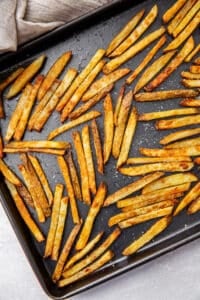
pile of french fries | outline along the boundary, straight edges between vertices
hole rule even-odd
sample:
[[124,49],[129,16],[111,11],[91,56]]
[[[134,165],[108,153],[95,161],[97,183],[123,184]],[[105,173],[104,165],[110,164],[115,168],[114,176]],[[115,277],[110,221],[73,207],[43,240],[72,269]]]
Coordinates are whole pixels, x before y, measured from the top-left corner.
[[[196,44],[193,34],[200,24],[200,0],[177,0],[162,16],[163,25],[152,32],[150,26],[158,19],[159,8],[155,4],[149,12],[139,11],[112,40],[106,49],[98,49],[82,71],[67,66],[73,58],[72,50],[65,52],[53,63],[46,75],[38,74],[47,58],[43,54],[26,67],[20,67],[0,83],[0,117],[4,124],[4,118],[8,118],[3,108],[15,97],[16,105],[9,119],[4,135],[0,130],[0,170],[19,213],[37,242],[44,242],[44,259],[51,259],[55,261],[55,268],[51,279],[60,287],[71,284],[87,276],[109,262],[114,256],[114,252],[109,249],[125,229],[155,219],[155,223],[137,239],[128,242],[121,254],[127,256],[133,254],[166,229],[177,215],[184,209],[190,214],[200,211],[200,181],[193,171],[200,163],[200,99],[198,98],[200,85],[200,44]],[[159,148],[139,148],[141,157],[131,157],[130,152],[133,147],[137,147],[134,140],[140,122],[155,121],[155,130],[174,130],[161,138]],[[103,178],[106,171],[106,166],[112,156],[115,160],[116,169],[121,175],[134,177],[139,176],[111,194],[109,188]],[[57,166],[64,180],[56,184],[53,192],[48,177],[36,152],[56,156]],[[140,102],[153,102],[176,99],[181,99],[180,106],[170,110],[161,110],[144,113],[140,113]],[[103,214],[106,207],[114,204],[119,209],[118,213],[111,216],[100,232],[91,238],[95,222],[99,214]],[[177,75],[182,75],[183,89],[169,90],[155,90],[177,70]],[[154,42],[154,45],[134,70],[126,67],[118,68],[127,61],[137,58],[137,54]],[[60,121],[64,123],[50,131],[44,138],[43,129],[48,120],[55,112],[60,114]],[[15,174],[4,158],[6,154],[12,155],[18,153],[22,163],[18,165],[19,175]],[[25,140],[26,132],[35,130],[41,132],[42,140]],[[64,240],[65,226],[70,213],[74,224],[68,237]],[[111,92],[115,87],[115,81],[123,80],[116,102]],[[58,141],[52,140],[70,130],[72,144],[64,139]],[[88,207],[87,217],[83,218],[80,208],[79,201]],[[184,63],[189,64],[189,70],[179,74],[177,68]],[[44,233],[41,225],[50,217],[48,232]],[[116,228],[103,239],[107,226]],[[103,106],[100,111],[93,108],[101,101]],[[103,135],[101,132],[99,120],[103,116]],[[102,181],[97,184],[97,175]],[[58,76],[65,72],[62,79]],[[178,127],[187,127],[177,131]],[[171,36],[170,42],[167,33]],[[149,28],[151,32],[146,33]]]

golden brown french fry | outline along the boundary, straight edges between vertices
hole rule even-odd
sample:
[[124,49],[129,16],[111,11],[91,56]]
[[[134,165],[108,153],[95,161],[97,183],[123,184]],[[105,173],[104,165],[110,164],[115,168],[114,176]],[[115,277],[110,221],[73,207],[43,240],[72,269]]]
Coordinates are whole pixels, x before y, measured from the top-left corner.
[[176,14],[183,6],[186,2],[188,0],[177,0],[164,14],[162,17],[162,19],[164,23],[168,23]]
[[91,127],[93,139],[96,154],[97,164],[97,169],[99,173],[103,174],[104,172],[103,155],[101,142],[100,135],[97,123],[95,119],[94,118],[91,122]]
[[62,156],[58,156],[57,159],[57,160],[59,167],[64,179],[68,193],[68,194],[70,201],[70,205],[72,216],[73,222],[79,224],[80,222],[80,220],[77,206],[74,194],[74,192],[70,177],[69,170],[68,166],[66,162]]
[[191,73],[198,74],[200,73],[200,65],[194,65],[190,66],[190,69],[189,69]]
[[68,257],[71,250],[73,246],[75,240],[79,232],[81,227],[81,223],[75,225],[67,239],[63,248],[60,255],[53,273],[52,278],[53,281],[56,282],[59,280],[62,274],[63,269]]
[[77,242],[76,245],[76,250],[80,250],[84,248],[86,245],[90,236],[95,220],[103,204],[106,194],[107,189],[105,184],[103,183],[101,183],[98,188],[97,191],[96,196],[95,196],[91,205],[89,209],[88,214],[86,218],[82,229]]
[[50,149],[56,149],[61,150],[65,149],[66,150],[71,147],[70,142],[58,141],[34,140],[30,140],[32,141],[27,141],[11,142],[8,144],[7,145],[8,148],[18,149],[19,148],[24,148],[28,150],[26,151],[31,151],[32,148]]
[[164,217],[156,222],[143,234],[138,239],[133,242],[123,250],[122,254],[126,256],[134,254],[137,251],[142,247],[149,242],[155,237],[167,228],[170,223],[172,219],[169,215],[168,217]]
[[179,149],[158,149],[144,148],[140,148],[140,153],[147,156],[157,156],[161,157],[170,156],[178,156],[181,152],[181,155],[186,156],[199,156],[200,150],[200,146],[198,145],[194,146],[191,146]]
[[138,120],[141,121],[147,121],[157,119],[174,116],[185,115],[196,114],[200,112],[199,109],[195,108],[178,108],[180,109],[176,109],[163,111],[154,112],[146,113],[139,115]]
[[169,144],[164,147],[166,149],[179,148],[195,145],[200,145],[200,137],[198,137],[194,138],[186,139],[184,140],[172,143]]
[[132,103],[133,94],[132,91],[129,91],[124,97],[122,101],[122,102],[118,116],[117,123],[116,127],[115,128],[113,141],[112,148],[112,154],[116,160],[119,157],[120,153],[121,145],[123,140],[124,132],[126,127],[126,123],[128,118],[128,114]]
[[158,8],[155,4],[147,15],[139,24],[127,38],[108,56],[111,57],[115,57],[120,55],[126,51],[131,46],[137,41],[150,26],[155,20],[158,14]]
[[97,64],[103,57],[105,54],[105,50],[103,49],[98,49],[87,65],[82,71],[76,78],[73,82],[72,84],[60,100],[56,108],[56,110],[60,112],[64,107],[70,99],[74,93],[83,81],[94,68]]
[[200,115],[198,114],[196,115],[188,116],[176,118],[169,119],[167,120],[160,120],[156,122],[156,129],[163,130],[167,129],[178,128],[184,126],[195,124],[199,124],[200,122]]
[[137,111],[135,107],[134,107],[131,112],[127,123],[126,129],[125,129],[123,138],[122,142],[119,156],[117,162],[117,168],[118,168],[126,162],[130,149],[133,138],[135,133],[137,121]]
[[14,71],[6,78],[0,83],[0,93],[2,93],[6,87],[16,79],[24,70],[24,68],[22,67],[20,67]]
[[191,97],[195,97],[198,95],[198,91],[191,89],[181,89],[177,90],[166,90],[162,91],[150,92],[140,93],[135,95],[135,100],[140,102],[147,101],[159,101],[176,98]]
[[29,229],[37,241],[40,242],[44,241],[44,236],[39,228],[32,218],[22,199],[17,191],[16,187],[13,184],[6,180],[6,184],[11,194],[19,213]]
[[197,182],[193,188],[189,190],[189,191],[185,196],[180,202],[176,208],[173,214],[175,217],[178,214],[187,206],[194,200],[198,198],[200,194],[200,182]]
[[[195,50],[191,51],[191,53],[185,58],[185,62],[191,62],[193,58],[200,50],[200,44],[199,44],[193,49]],[[199,9],[200,7],[200,2],[199,4]]]
[[165,137],[160,140],[160,144],[165,145],[171,142],[175,141],[188,137],[199,134],[200,132],[200,128],[192,128],[194,129],[189,129],[177,131],[168,135],[165,136]]
[[145,10],[144,9],[140,11],[135,15],[131,18],[131,19],[124,27],[112,40],[109,44],[106,51],[106,55],[109,56],[109,54],[113,52],[117,47],[119,45],[123,42],[128,35],[129,37],[129,35],[137,25],[141,19],[144,14]]
[[127,159],[126,164],[130,165],[141,164],[157,163],[162,162],[167,162],[182,161],[191,162],[191,158],[189,157],[183,156],[179,156],[177,157],[164,157],[166,158],[160,157],[132,157]]
[[195,64],[200,65],[200,57],[197,57],[194,61]]
[[181,76],[187,79],[198,79],[199,81],[200,77],[200,73],[195,73],[197,74],[186,71],[183,71],[182,73],[181,71]]
[[108,94],[104,100],[104,105],[103,103],[104,111],[104,140],[103,149],[104,165],[108,161],[111,153],[113,140],[114,130],[114,117],[113,110],[112,99],[110,94]]
[[0,132],[0,159],[3,158],[4,152],[3,154],[3,149],[4,145],[1,131]]
[[14,185],[19,186],[21,186],[21,182],[18,178],[5,162],[0,158],[0,171],[7,180],[8,181]]
[[66,51],[68,52],[63,53],[53,64],[46,75],[44,80],[38,92],[38,99],[40,100],[43,98],[47,91],[52,85],[56,78],[60,75],[64,68],[67,64],[71,58],[72,54],[72,52],[70,51]]
[[150,65],[144,72],[138,81],[134,89],[134,94],[135,94],[145,86],[151,79],[157,75],[159,71],[165,67],[165,66],[174,55],[177,52],[175,51],[169,51],[161,56]]
[[[57,98],[61,98],[66,91],[68,89],[75,78],[77,76],[78,72],[75,68],[69,68],[66,72],[58,87],[54,92],[53,95],[59,97]],[[56,79],[52,85],[51,88],[53,85],[57,80],[58,79]]]
[[166,37],[164,34],[158,41],[154,47],[149,51],[145,57],[138,66],[138,67],[134,69],[130,76],[126,79],[126,83],[130,85],[139,74],[148,64],[156,54],[161,47],[163,46],[166,41]]
[[192,214],[198,212],[200,208],[200,197],[196,198],[198,199],[192,201],[192,202],[189,206],[187,212],[188,214]]
[[159,73],[145,88],[145,90],[150,92],[151,91],[155,89],[157,87],[171,75],[178,67],[184,60],[194,47],[194,40],[191,36],[185,43],[181,50],[177,53],[177,54],[169,63],[164,69],[161,73]]
[[112,59],[104,66],[103,71],[105,74],[109,74],[111,72],[115,70],[124,63],[135,56],[137,54],[152,43],[154,41],[163,35],[165,31],[165,29],[163,26],[149,34],[141,40],[132,46],[124,52],[124,53],[117,57]]
[[108,262],[113,258],[114,254],[111,250],[109,250],[102,255],[102,256],[89,266],[79,272],[68,278],[63,279],[58,282],[58,286],[61,287],[68,285],[85,277],[92,273],[100,268]]
[[115,192],[107,197],[104,202],[104,206],[108,206],[116,202],[141,189],[146,185],[151,182],[154,181],[162,176],[163,176],[164,173],[162,172],[155,172],[155,173],[148,175],[144,176],[144,177],[125,186]]
[[[67,197],[65,197],[61,199],[60,208],[58,215],[58,218],[56,230],[54,239],[53,244],[51,255],[51,259],[56,260],[58,259],[59,252],[62,240],[65,223],[67,213],[68,203],[69,198]],[[53,214],[52,217],[53,219]]]
[[200,78],[199,80],[195,79],[191,80],[193,79],[184,79],[180,82],[186,87],[191,88],[200,88]]
[[82,130],[82,140],[85,157],[87,166],[88,176],[89,184],[89,188],[93,195],[97,194],[96,193],[96,182],[94,166],[92,154],[91,144],[90,143],[90,138],[89,127],[87,124]]
[[113,83],[117,81],[128,74],[130,71],[130,69],[126,68],[121,68],[123,69],[118,69],[114,71],[107,75],[102,76],[102,77],[94,82],[90,87],[87,92],[83,95],[82,100],[82,101],[86,101],[90,99],[98,93],[104,88]]
[[48,136],[48,140],[52,140],[52,139],[66,131],[75,127],[81,124],[98,117],[102,114],[101,113],[97,111],[91,111],[84,114],[78,118],[63,125],[57,128],[50,132]]
[[19,75],[11,86],[6,96],[7,99],[9,99],[13,97],[19,93],[24,87],[33,77],[39,70],[42,66],[44,62],[45,58],[45,55],[41,55],[40,57],[35,60],[29,65],[25,68],[23,72],[19,73],[21,74]]
[[7,146],[5,146],[3,150],[3,152],[8,153],[22,153],[33,152],[44,153],[58,155],[64,155],[66,151],[65,149],[60,149],[44,148],[29,148],[31,149],[23,148],[11,148]]
[[114,112],[114,125],[117,126],[118,120],[118,118],[122,102],[123,98],[124,98],[125,88],[125,83],[120,89],[119,94],[117,98],[117,101]]
[[81,181],[81,187],[82,195],[82,199],[85,204],[90,205],[91,203],[90,193],[89,186],[89,179],[87,165],[85,155],[83,148],[83,146],[80,135],[78,131],[74,131],[73,133],[72,131],[72,137],[74,145],[75,151],[76,151],[77,159],[79,166]]
[[33,209],[34,207],[34,203],[31,195],[29,191],[25,185],[23,184],[20,186],[15,186],[17,190],[17,191],[21,197],[25,202],[27,205],[28,206],[32,207]]

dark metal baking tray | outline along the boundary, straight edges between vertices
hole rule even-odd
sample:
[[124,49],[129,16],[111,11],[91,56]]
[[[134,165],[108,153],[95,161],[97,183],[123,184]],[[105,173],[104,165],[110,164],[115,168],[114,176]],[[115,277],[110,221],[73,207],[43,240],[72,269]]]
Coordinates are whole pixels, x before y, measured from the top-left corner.
[[[169,227],[164,232],[136,254],[128,258],[121,256],[122,249],[149,227],[152,221],[126,230],[111,248],[116,254],[112,262],[90,276],[74,284],[64,288],[58,288],[52,282],[50,276],[55,264],[48,259],[43,260],[44,244],[39,245],[34,239],[26,227],[17,210],[0,175],[0,194],[1,202],[28,259],[40,283],[48,295],[55,299],[63,299],[74,295],[123,273],[163,254],[200,236],[200,224],[199,213],[189,216],[184,212],[177,216]],[[46,53],[48,57],[46,64],[42,72],[46,71],[55,59],[63,52],[69,49],[73,51],[73,58],[69,65],[82,69],[98,48],[106,47],[111,39],[136,12],[145,7],[147,13],[156,2],[159,8],[159,18],[151,27],[148,32],[152,31],[161,25],[161,17],[164,11],[173,4],[174,0],[162,1],[131,1],[121,0],[100,8],[84,16],[73,21],[66,25],[20,47],[17,53],[4,54],[0,58],[0,80],[7,76],[11,71],[21,65],[26,65],[41,53]],[[139,146],[158,146],[158,142],[163,133],[155,130],[153,122],[139,123],[130,155],[137,155]],[[112,157],[105,168],[105,176],[97,175],[97,182],[104,180],[108,186],[108,192],[110,193],[130,182],[134,179],[117,174]],[[42,160],[43,167],[47,171],[52,188],[59,182],[64,182],[56,164],[55,157],[38,153],[37,157]],[[107,208],[103,208],[101,213],[96,220],[92,237],[104,227],[106,237],[111,231],[107,225],[108,218],[117,211],[115,205]],[[58,114],[54,112],[41,134],[27,132],[24,139],[39,139],[46,138],[49,132],[60,124]],[[172,100],[158,103],[135,103],[140,113],[153,110],[172,108],[178,105],[178,100]],[[166,82],[162,84],[161,89],[180,88],[180,71],[188,68],[188,64],[183,64]],[[16,99],[5,103],[6,120],[1,121],[1,127],[4,135],[7,127],[8,120],[16,104]],[[152,46],[150,46],[124,65],[134,69]],[[16,173],[19,162],[19,155],[7,155],[6,161]],[[67,221],[65,236],[63,240],[65,241],[73,225],[70,215]],[[124,79],[116,84],[111,96],[116,101],[117,94]],[[81,216],[85,217],[88,209],[82,203],[78,203]],[[68,132],[57,138],[71,141],[71,132]],[[101,119],[97,120],[103,138],[103,124]],[[45,225],[42,225],[42,229],[46,235],[49,224],[48,220]],[[97,104],[96,109],[102,111],[102,104]]]

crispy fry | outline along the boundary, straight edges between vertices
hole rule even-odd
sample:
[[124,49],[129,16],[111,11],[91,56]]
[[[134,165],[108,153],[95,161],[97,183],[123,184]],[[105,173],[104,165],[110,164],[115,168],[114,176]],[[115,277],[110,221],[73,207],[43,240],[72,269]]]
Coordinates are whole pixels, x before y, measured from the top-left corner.
[[162,19],[164,23],[168,23],[176,14],[183,6],[186,2],[188,0],[177,0],[164,14],[162,17]]
[[123,250],[122,254],[126,256],[131,255],[137,251],[142,247],[149,242],[155,237],[167,228],[167,227],[170,223],[172,219],[169,215],[168,217],[164,217],[156,222],[141,236],[136,240],[133,242]]
[[135,107],[134,107],[131,112],[128,120],[126,128],[124,132],[123,140],[122,141],[120,153],[117,162],[117,168],[118,168],[123,164],[127,161],[125,160],[127,160],[131,145],[135,133],[137,122],[137,111]]
[[120,89],[119,94],[117,100],[117,101],[114,112],[114,124],[116,127],[118,123],[118,119],[121,106],[123,98],[124,98],[125,88],[125,83]]
[[186,87],[191,88],[200,88],[200,78],[199,80],[195,79],[191,80],[192,79],[184,79],[180,82]]
[[198,115],[188,116],[182,117],[165,120],[160,120],[156,122],[156,129],[163,130],[168,129],[177,128],[189,125],[195,124],[199,124],[200,122],[200,114],[196,114]]
[[188,137],[199,134],[200,132],[200,128],[192,128],[194,129],[189,129],[178,131],[175,132],[165,136],[165,137],[160,140],[160,144],[165,145],[171,142],[175,141]]
[[103,149],[104,165],[108,161],[111,153],[113,140],[114,130],[114,118],[112,100],[110,94],[109,94],[105,97],[103,108],[104,106],[104,140]]
[[117,49],[108,56],[111,57],[115,57],[120,55],[126,51],[131,46],[137,41],[150,26],[155,20],[158,14],[158,8],[155,4],[147,15],[139,24],[133,32],[116,48]]
[[36,59],[29,65],[25,68],[23,72],[21,72],[19,76],[16,79],[10,88],[6,96],[7,99],[9,99],[13,97],[19,93],[24,87],[33,77],[39,70],[43,64],[45,59],[45,55],[41,55],[40,57]]
[[154,181],[162,176],[163,176],[164,173],[162,172],[155,172],[155,173],[148,175],[144,176],[144,177],[125,186],[115,192],[107,197],[104,202],[104,206],[108,206],[116,202],[141,189],[146,185],[151,182]]
[[179,149],[158,149],[144,148],[140,148],[140,153],[147,156],[157,156],[161,157],[170,156],[177,156],[181,154],[181,155],[186,156],[199,156],[200,154],[200,146],[198,145],[194,146],[191,146]]
[[183,156],[179,156],[177,157],[164,157],[166,158],[160,157],[132,157],[127,159],[126,164],[130,165],[141,164],[157,163],[162,162],[167,162],[182,161],[191,162],[191,158],[189,157]]
[[[200,50],[200,44],[199,44],[193,49],[195,50],[191,51],[191,53],[185,58],[185,62],[191,62],[193,58]],[[199,9],[200,7],[200,2],[199,4]]]
[[88,176],[89,184],[89,188],[93,195],[97,194],[96,193],[96,182],[94,166],[92,154],[91,144],[90,143],[90,138],[89,127],[87,124],[82,130],[82,140],[85,157],[87,166]]
[[21,182],[18,178],[14,173],[2,159],[0,157],[0,171],[7,180],[8,181],[14,185],[19,186],[21,186]]
[[197,57],[194,61],[195,64],[200,65],[200,57]]
[[113,59],[112,59],[104,66],[103,71],[106,74],[108,74],[116,69],[125,62],[132,58],[141,51],[148,46],[154,41],[163,35],[165,31],[165,29],[163,26],[149,34],[141,40],[132,46],[122,54],[119,56]]
[[185,43],[181,50],[180,50],[177,54],[169,63],[164,69],[164,70],[155,77],[145,88],[145,90],[150,92],[156,88],[170,76],[178,67],[184,60],[194,47],[194,40],[191,36]]
[[198,74],[199,73],[195,73],[197,74],[186,71],[183,71],[182,73],[181,71],[181,76],[187,79],[196,79],[200,80],[200,73]]
[[187,212],[188,214],[192,214],[198,212],[200,209],[200,197],[196,198],[198,199],[192,201],[192,202],[189,206]]
[[91,111],[84,114],[75,120],[69,122],[57,128],[50,132],[48,136],[48,140],[51,140],[57,136],[68,130],[73,128],[83,123],[95,118],[99,117],[101,114],[100,112],[96,111]]
[[186,140],[176,142],[174,143],[169,144],[163,148],[167,149],[178,148],[186,147],[194,145],[200,145],[200,137],[195,137],[197,138],[184,139]]
[[189,69],[191,73],[198,74],[200,73],[200,65],[194,65],[190,66],[190,69]]
[[44,153],[58,155],[64,155],[66,151],[66,149],[60,149],[44,148],[29,148],[31,149],[25,148],[11,148],[7,146],[5,146],[3,150],[3,152],[8,153],[22,153],[33,152]]
[[0,83],[0,93],[2,93],[6,87],[16,79],[24,70],[24,68],[22,67],[20,67],[14,71],[6,78]]
[[[4,145],[1,131],[0,132],[0,159],[3,158],[4,153],[3,152]],[[1,128],[0,127],[0,129],[1,129]]]
[[51,149],[56,149],[61,150],[70,148],[71,146],[69,142],[59,141],[49,141],[43,140],[45,141],[39,140],[33,140],[31,141],[27,141],[11,142],[8,144],[7,145],[8,148],[18,149],[19,148],[24,148],[28,150],[26,151],[31,151],[32,148],[37,148],[46,149],[50,148]]
[[21,197],[25,202],[27,205],[28,206],[32,207],[33,209],[34,207],[34,203],[31,195],[29,191],[25,185],[23,184],[20,186],[15,186],[17,190],[17,191]]
[[6,180],[6,184],[11,194],[19,213],[29,229],[37,241],[40,242],[44,241],[44,236],[37,225],[32,218],[24,203],[22,199],[18,193],[16,188],[13,184]]
[[101,142],[100,135],[97,123],[95,119],[91,121],[91,127],[93,138],[94,145],[96,154],[97,164],[97,169],[99,173],[103,174],[104,172],[103,155]]
[[96,195],[89,209],[89,211],[84,223],[83,227],[79,236],[78,240],[76,244],[76,250],[80,250],[84,248],[86,245],[90,236],[92,229],[94,223],[97,216],[103,205],[103,204],[106,194],[107,189],[105,184],[103,183],[101,183],[98,188]]
[[72,54],[72,52],[70,51],[66,51],[68,52],[63,53],[54,63],[50,68],[47,74],[46,75],[44,80],[38,92],[38,99],[41,100],[44,96],[48,90],[52,85],[56,78],[60,75],[64,68],[67,64],[71,58]]
[[147,101],[158,101],[170,99],[177,98],[190,97],[194,97],[198,95],[198,91],[191,89],[180,89],[178,90],[167,90],[163,91],[151,92],[140,93],[135,95],[135,100],[140,102]]
[[125,40],[137,25],[143,16],[145,11],[144,9],[140,11],[135,15],[131,18],[131,19],[124,27],[112,40],[109,44],[106,51],[106,55],[109,56],[109,54],[113,52],[117,47],[119,45]]
[[163,111],[154,112],[146,113],[139,115],[138,121],[147,121],[157,119],[174,116],[185,115],[196,114],[200,112],[199,109],[193,108],[178,108],[180,109],[175,109]]

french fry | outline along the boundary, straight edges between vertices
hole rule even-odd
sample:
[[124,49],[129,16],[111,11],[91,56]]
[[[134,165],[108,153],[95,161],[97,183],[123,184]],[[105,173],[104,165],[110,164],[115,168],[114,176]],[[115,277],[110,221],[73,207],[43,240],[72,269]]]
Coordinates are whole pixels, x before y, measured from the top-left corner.
[[190,66],[190,69],[189,69],[191,73],[198,74],[200,73],[200,65],[194,65]]
[[130,165],[141,164],[157,163],[162,162],[167,162],[182,161],[191,162],[191,158],[189,157],[183,156],[179,156],[177,157],[164,157],[166,158],[160,157],[132,157],[127,159],[126,164]]
[[195,64],[200,65],[200,57],[197,57],[194,61]]
[[176,98],[191,97],[195,97],[198,95],[198,91],[191,89],[181,89],[177,90],[166,90],[162,91],[150,92],[140,93],[135,95],[135,100],[140,102],[149,101],[159,101]]
[[91,205],[89,209],[89,211],[84,223],[83,227],[79,236],[78,240],[76,244],[76,250],[80,250],[84,248],[86,245],[90,236],[92,229],[93,225],[98,214],[103,204],[106,194],[107,189],[105,184],[103,183],[101,183],[98,188],[97,191],[96,196],[95,196]]
[[125,89],[125,85],[121,85],[123,86],[120,89],[119,94],[117,100],[117,101],[114,112],[114,125],[117,126],[119,114],[123,98],[124,98]]
[[64,188],[65,187],[61,184],[56,184],[54,196],[52,211],[51,220],[47,238],[45,248],[44,257],[47,258],[47,257],[52,255],[52,253],[55,237],[56,232],[58,224],[59,215],[61,203],[62,196]]
[[110,84],[110,85],[103,89],[97,94],[92,98],[79,107],[75,110],[69,114],[69,119],[73,120],[76,119],[86,112],[92,107],[95,105],[103,98],[114,88],[114,84]]
[[199,80],[195,79],[191,80],[193,79],[184,79],[180,82],[186,87],[191,88],[200,88],[200,78]]
[[54,63],[50,68],[44,79],[43,83],[42,83],[38,92],[38,100],[41,100],[44,96],[48,90],[52,85],[56,78],[60,75],[64,68],[67,64],[71,58],[72,54],[72,52],[70,51],[66,51],[68,52],[63,53]]
[[64,179],[68,193],[68,194],[70,201],[70,205],[72,216],[73,221],[75,224],[79,224],[80,222],[80,220],[77,206],[74,194],[74,192],[70,177],[69,170],[68,166],[66,162],[62,156],[58,156],[57,159],[57,160],[59,167]]
[[42,66],[44,62],[45,58],[45,55],[42,55],[36,59],[21,72],[20,75],[19,75],[11,86],[6,96],[7,99],[9,99],[13,97],[18,94],[33,77],[39,70]]
[[59,155],[64,155],[66,151],[66,149],[60,149],[44,148],[29,148],[31,149],[25,148],[10,148],[7,146],[5,146],[3,150],[3,152],[8,153],[21,153],[34,152],[50,154]]
[[82,140],[85,157],[87,166],[88,176],[89,184],[89,188],[93,195],[97,194],[96,193],[96,182],[94,166],[92,154],[91,144],[90,143],[90,138],[89,127],[87,124],[82,130]]
[[[185,58],[185,62],[191,62],[193,58],[200,50],[200,44],[199,44],[193,49],[195,50],[191,51],[191,53]],[[200,5],[199,3],[199,7],[200,9]]]
[[183,6],[186,2],[188,0],[177,0],[164,14],[162,17],[162,19],[164,23],[168,23],[176,14]]
[[149,242],[155,237],[167,228],[170,223],[172,219],[169,215],[168,217],[164,217],[161,219],[157,221],[140,237],[136,240],[133,242],[123,250],[122,254],[126,256],[134,254],[137,251],[142,247]]
[[76,224],[73,228],[68,238],[67,239],[63,248],[60,255],[53,273],[52,276],[52,278],[53,282],[57,282],[60,278],[62,274],[63,269],[68,257],[73,246],[75,240],[79,232],[81,227],[81,222],[80,224]]
[[0,159],[3,158],[4,153],[3,152],[4,145],[1,131],[0,132]]
[[113,140],[114,130],[114,118],[112,100],[110,94],[108,94],[104,100],[103,109],[104,107],[104,138],[103,151],[104,165],[108,161],[111,153]]
[[87,65],[82,71],[76,78],[73,82],[72,84],[60,100],[56,108],[56,110],[60,112],[64,107],[70,99],[74,93],[80,85],[89,74],[94,68],[97,64],[103,57],[105,54],[105,50],[103,49],[98,49]]
[[112,59],[104,66],[103,71],[106,74],[108,74],[115,70],[124,63],[135,56],[137,54],[148,46],[154,41],[163,35],[165,31],[165,29],[163,26],[149,34],[141,40],[132,46],[124,52],[124,53],[117,57]]
[[195,79],[199,80],[200,78],[200,73],[198,74],[199,73],[195,73],[197,74],[193,73],[187,71],[183,71],[182,73],[181,71],[181,76],[187,79]]
[[107,197],[104,202],[104,207],[107,206],[108,206],[118,201],[141,189],[146,185],[151,182],[154,181],[162,176],[163,176],[164,173],[162,172],[155,172],[155,173],[148,175],[144,176],[144,177],[125,186],[115,192]]
[[83,101],[87,101],[93,97],[97,94],[104,88],[105,88],[109,85],[117,81],[128,74],[130,71],[130,69],[126,68],[121,68],[123,69],[118,69],[114,71],[107,75],[102,76],[102,77],[94,82],[90,87],[87,92],[83,95],[82,100]]
[[200,112],[199,109],[195,108],[179,108],[181,109],[176,109],[163,111],[153,112],[148,113],[144,113],[140,115],[139,114],[138,120],[141,121],[146,121],[163,118],[174,116],[185,115],[196,114]]
[[20,186],[15,186],[17,190],[17,191],[21,197],[25,202],[27,205],[28,206],[32,207],[33,209],[34,207],[34,203],[31,195],[29,191],[25,185],[23,184]]
[[176,128],[177,128],[194,124],[199,124],[200,122],[200,115],[198,114],[195,115],[187,116],[184,117],[174,118],[166,120],[160,120],[156,122],[156,129],[161,130]]
[[158,41],[154,47],[149,51],[145,57],[138,66],[138,67],[134,69],[130,76],[126,79],[126,83],[129,84],[131,84],[135,79],[148,64],[156,54],[161,47],[163,46],[166,41],[166,37],[164,34]]
[[[58,96],[56,97],[61,98],[66,91],[70,86],[75,78],[77,76],[78,72],[75,68],[69,68],[66,72],[64,76],[56,90],[54,91],[53,96]],[[57,80],[58,79],[56,79],[51,86],[50,89]]]
[[14,71],[6,78],[0,83],[0,93],[2,93],[6,87],[16,79],[24,70],[24,68],[22,67],[20,67]]
[[92,273],[100,268],[108,262],[113,258],[114,254],[111,250],[106,251],[102,256],[89,266],[82,270],[78,273],[68,278],[63,279],[58,282],[58,286],[61,287],[68,285],[85,277]]
[[102,114],[101,113],[97,111],[91,111],[84,114],[78,118],[63,125],[57,128],[50,132],[48,136],[48,140],[52,140],[53,139],[57,136],[68,130],[73,128],[81,124],[98,117]]
[[119,45],[125,40],[137,25],[143,16],[145,11],[144,9],[140,11],[135,15],[131,18],[131,19],[124,27],[112,40],[109,44],[106,51],[106,56],[110,56],[108,55],[113,52],[117,47]]
[[120,153],[121,145],[123,140],[124,132],[126,127],[126,123],[128,118],[128,115],[132,102],[133,95],[131,90],[124,97],[122,101],[122,102],[118,116],[117,122],[117,126],[115,128],[113,140],[112,149],[112,154],[116,160],[119,157]]
[[7,180],[8,181],[14,185],[19,186],[21,186],[21,182],[18,178],[14,173],[2,159],[0,157],[0,171]]
[[199,165],[200,163],[200,157],[196,157],[194,160],[194,163]]
[[13,184],[6,180],[6,184],[11,194],[19,213],[27,226],[35,238],[38,242],[41,242],[45,240],[44,236],[37,225],[32,218],[24,203],[22,199],[17,191],[16,187]]
[[[67,213],[68,203],[69,198],[67,197],[65,197],[61,199],[59,215],[58,216],[58,220],[53,245],[51,256],[51,259],[56,260],[58,259],[59,252],[62,240],[62,239],[65,223]],[[53,218],[53,215],[52,216]]]
[[56,141],[36,140],[30,140],[32,141],[27,141],[11,142],[8,144],[7,145],[8,148],[18,149],[19,148],[24,148],[28,150],[26,151],[31,151],[32,148],[51,149],[66,150],[70,148],[71,146],[69,142],[60,141]]
[[196,138],[185,139],[185,140],[172,143],[169,144],[164,147],[166,149],[179,148],[186,147],[194,145],[200,145],[200,137],[196,137]]
[[164,69],[164,70],[155,77],[145,88],[145,90],[150,92],[156,88],[170,76],[178,67],[184,60],[194,47],[194,40],[191,36],[185,43],[181,50],[180,50],[177,54],[169,63]]
[[94,118],[91,123],[91,127],[93,139],[96,154],[97,164],[97,169],[99,173],[103,174],[104,172],[103,155],[101,142],[100,135],[96,120]]
[[83,81],[80,85],[76,90],[70,99],[64,107],[61,114],[61,122],[68,118],[69,115],[73,110],[79,102],[82,96],[88,89],[95,79],[102,69],[105,64],[105,60],[100,60],[94,68]]
[[192,128],[194,129],[189,129],[177,131],[175,132],[165,136],[165,137],[160,140],[160,144],[165,145],[171,142],[172,142],[188,137],[199,134],[200,132],[200,128]]
[[160,70],[164,68],[165,66],[174,55],[177,52],[175,51],[169,51],[161,56],[150,65],[144,72],[138,81],[134,89],[134,94],[135,94],[140,90],[154,77],[158,74]]
[[189,206],[187,212],[189,214],[193,214],[199,211],[200,207],[200,197],[196,198],[198,199],[192,201],[192,202]]
[[72,134],[72,138],[73,140],[74,146],[76,153],[79,166],[81,181],[81,187],[82,195],[82,199],[85,204],[90,205],[91,203],[90,193],[89,186],[89,179],[87,165],[82,143],[80,135],[78,131],[74,131]]
[[160,157],[171,156],[178,156],[181,152],[181,155],[186,156],[199,156],[200,154],[200,146],[198,145],[194,146],[191,146],[179,149],[158,149],[144,148],[140,148],[140,153],[147,156],[156,156]]
[[189,191],[185,196],[180,202],[176,208],[173,214],[175,216],[177,215],[187,206],[194,200],[198,198],[200,194],[200,182],[197,182],[193,188],[189,190]]
[[108,56],[111,57],[115,57],[120,55],[126,51],[131,46],[137,41],[150,26],[155,20],[158,14],[158,8],[155,4],[147,15],[139,24],[129,36]]
[[126,162],[126,160],[127,160],[131,145],[135,133],[137,122],[137,111],[135,107],[134,107],[131,112],[127,123],[126,129],[125,129],[123,138],[122,142],[119,156],[117,162],[117,168],[118,168]]

